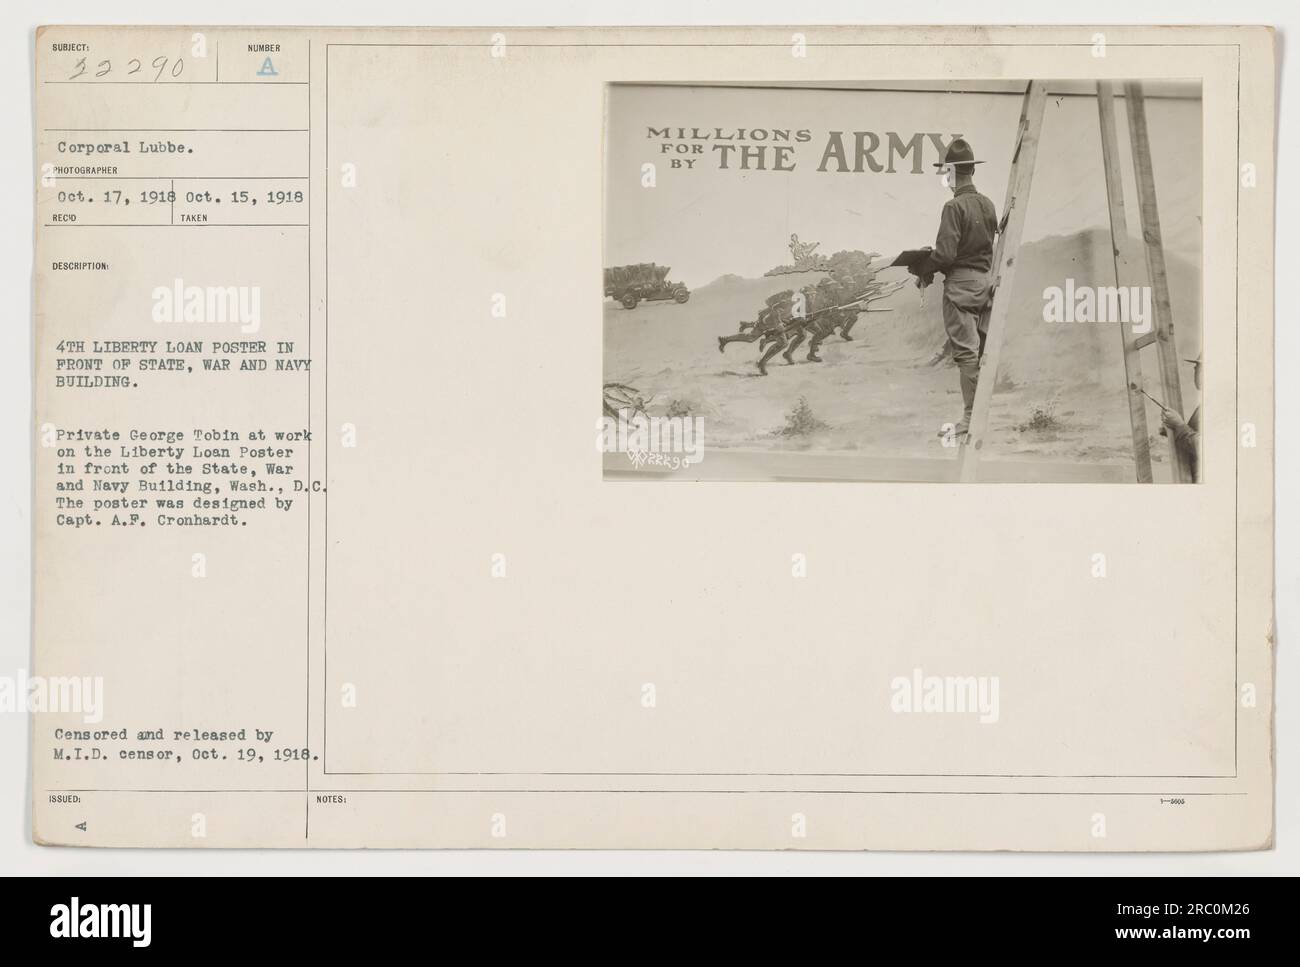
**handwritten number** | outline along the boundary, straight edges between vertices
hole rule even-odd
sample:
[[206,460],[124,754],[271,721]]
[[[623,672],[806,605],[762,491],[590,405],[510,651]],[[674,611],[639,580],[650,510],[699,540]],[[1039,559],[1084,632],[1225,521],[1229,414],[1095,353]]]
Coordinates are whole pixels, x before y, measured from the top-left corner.
[[[185,63],[183,58],[172,59],[165,55],[159,55],[152,60],[151,65],[156,72],[152,82],[158,82],[166,72],[173,79],[180,78],[184,71]],[[113,69],[111,59],[105,59],[97,63],[93,78],[102,78],[111,73]],[[87,59],[83,57],[75,61],[74,72],[70,75],[69,80],[76,80],[87,74]],[[140,58],[132,57],[127,62],[129,68],[126,72],[127,77],[142,71],[143,63]]]

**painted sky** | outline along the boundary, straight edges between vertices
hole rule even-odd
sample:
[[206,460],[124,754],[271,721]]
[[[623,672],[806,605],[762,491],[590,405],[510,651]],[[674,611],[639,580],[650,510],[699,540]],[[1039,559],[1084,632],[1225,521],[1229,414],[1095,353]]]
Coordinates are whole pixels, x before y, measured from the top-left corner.
[[[1002,212],[1021,98],[1019,94],[638,86],[610,87],[607,120],[605,265],[652,261],[672,266],[672,278],[697,288],[728,272],[752,278],[789,259],[789,234],[820,243],[819,253],[853,248],[886,254],[933,243],[941,207],[950,196],[930,166],[935,150],[927,142],[923,174],[902,163],[896,173],[817,171],[830,131],[841,131],[852,162],[853,132],[899,133],[905,141],[918,131],[963,135],[987,163],[977,167],[976,184]],[[1092,97],[1049,96],[1024,235],[1026,241],[1108,224],[1096,100]],[[1179,98],[1147,98],[1159,208],[1167,248],[1199,265],[1201,252],[1201,101],[1193,85]],[[794,147],[792,172],[721,170],[708,146],[694,170],[672,169],[647,129],[668,127],[809,129],[812,139]],[[1131,231],[1136,235],[1136,206],[1123,101],[1115,104]],[[656,188],[641,187],[641,169],[646,161],[656,162]]]

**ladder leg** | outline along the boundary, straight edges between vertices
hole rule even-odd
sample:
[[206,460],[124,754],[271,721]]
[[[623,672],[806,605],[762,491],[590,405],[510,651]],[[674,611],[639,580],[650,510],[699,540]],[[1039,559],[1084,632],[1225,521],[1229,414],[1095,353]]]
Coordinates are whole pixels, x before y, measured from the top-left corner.
[[[1165,405],[1182,415],[1183,409],[1174,326],[1157,204],[1142,86],[1140,82],[1126,82],[1125,87],[1126,111],[1128,118],[1142,231],[1145,244],[1147,265],[1151,283],[1157,351],[1163,392],[1162,399]],[[1169,442],[1174,482],[1192,482],[1191,468],[1181,456],[1171,435]]]
[[[1102,153],[1108,202],[1111,239],[1117,287],[1125,287],[1140,283],[1140,270],[1127,226],[1118,148],[1114,103],[1114,87],[1111,82],[1099,81],[1097,87]],[[1149,483],[1153,481],[1145,398],[1140,391],[1143,385],[1140,351],[1130,325],[1121,321],[1119,325],[1121,337],[1137,482]]]
[[997,377],[1018,253],[1028,202],[1041,130],[1046,97],[1045,82],[1031,81],[1026,91],[1004,209],[991,272],[994,288],[993,300],[989,312],[988,331],[966,444],[958,449],[958,480],[971,483],[977,479],[979,455],[986,437],[991,399]]

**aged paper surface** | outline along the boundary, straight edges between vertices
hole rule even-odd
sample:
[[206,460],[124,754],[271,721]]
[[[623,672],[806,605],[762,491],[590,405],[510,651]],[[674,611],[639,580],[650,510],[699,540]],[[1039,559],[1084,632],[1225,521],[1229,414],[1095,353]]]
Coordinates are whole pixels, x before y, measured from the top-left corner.
[[35,630],[32,836],[42,844],[173,847],[663,847],[1136,851],[1266,848],[1272,841],[1273,35],[1264,28],[1039,28],[584,30],[48,27],[37,35]]

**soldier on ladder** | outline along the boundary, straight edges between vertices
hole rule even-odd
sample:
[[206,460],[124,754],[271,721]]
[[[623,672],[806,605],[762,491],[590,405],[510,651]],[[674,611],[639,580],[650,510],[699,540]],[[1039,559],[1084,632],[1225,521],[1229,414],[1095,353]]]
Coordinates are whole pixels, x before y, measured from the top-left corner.
[[953,434],[962,443],[970,425],[988,322],[985,312],[991,297],[990,271],[992,267],[994,240],[998,224],[994,203],[976,189],[973,183],[974,166],[983,162],[975,159],[971,145],[958,137],[949,145],[943,161],[935,166],[948,169],[947,182],[954,196],[944,206],[935,246],[927,262],[913,269],[919,289],[932,284],[935,271],[945,275],[942,310],[945,328],[959,374],[964,413]]

